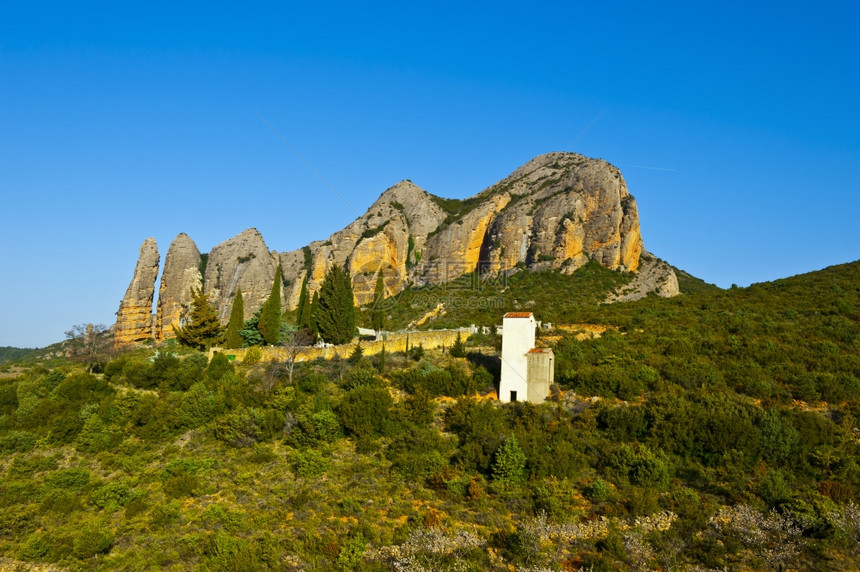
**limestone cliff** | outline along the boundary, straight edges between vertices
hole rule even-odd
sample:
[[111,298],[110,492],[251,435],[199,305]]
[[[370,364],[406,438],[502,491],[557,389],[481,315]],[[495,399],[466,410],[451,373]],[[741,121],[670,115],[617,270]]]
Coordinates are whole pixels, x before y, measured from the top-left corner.
[[395,294],[410,282],[417,285],[442,283],[475,271],[504,272],[523,265],[533,270],[558,269],[569,274],[594,258],[607,268],[636,272],[643,249],[636,203],[618,169],[608,163],[572,153],[551,153],[535,158],[498,183],[465,200],[444,199],[432,195],[406,180],[387,190],[361,217],[323,242],[313,242],[307,248],[280,255],[285,278],[293,284],[288,296],[288,307],[295,307],[302,280],[307,274],[309,292],[317,290],[326,270],[334,264],[345,266],[353,278],[358,304],[371,301],[377,271],[384,272],[387,295]]
[[[257,229],[249,229],[213,248],[203,265],[195,244],[182,233],[170,246],[161,285],[155,334],[160,340],[173,334],[170,327],[188,308],[190,287],[200,283],[226,323],[237,288],[243,291],[245,318],[250,317],[268,297],[278,263],[282,269],[284,310],[297,307],[302,282],[307,278],[309,293],[317,292],[327,270],[334,265],[345,267],[353,279],[356,302],[363,305],[371,301],[378,273],[382,271],[387,296],[398,293],[407,285],[439,284],[478,270],[493,275],[523,267],[538,270],[555,269],[569,274],[593,259],[608,268],[636,272],[635,287],[617,295],[619,300],[641,297],[652,291],[664,296],[677,294],[677,279],[669,266],[645,257],[636,203],[618,169],[604,161],[572,153],[550,153],[531,160],[503,180],[464,200],[438,198],[405,179],[384,192],[363,215],[325,240],[316,241],[300,249],[282,253],[270,251]],[[139,284],[153,283],[158,260],[147,262],[148,273],[143,271],[143,247],[139,267],[118,315],[118,338],[139,339],[152,327],[145,325],[153,295]],[[202,278],[196,269],[206,266]]]
[[119,307],[115,331],[115,341],[120,344],[141,341],[154,337],[152,311],[155,283],[158,273],[159,255],[155,238],[147,238],[139,249],[139,256],[132,279],[122,300]]
[[270,293],[277,265],[277,254],[269,251],[258,229],[251,228],[214,247],[208,255],[203,283],[205,292],[217,310],[220,318],[225,322],[229,317],[233,299],[238,289],[242,290],[245,314],[246,318],[251,316],[262,304]]
[[194,241],[184,233],[180,233],[172,242],[167,252],[159,290],[155,329],[155,337],[158,342],[174,337],[173,325],[179,325],[180,319],[189,311],[192,300],[191,288],[198,289],[202,287],[201,262],[201,255]]

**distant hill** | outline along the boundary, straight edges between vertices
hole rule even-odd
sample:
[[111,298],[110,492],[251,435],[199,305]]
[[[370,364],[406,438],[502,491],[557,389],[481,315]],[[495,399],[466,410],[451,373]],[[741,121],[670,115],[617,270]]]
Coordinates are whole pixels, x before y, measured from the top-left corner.
[[8,346],[0,347],[0,363],[4,362],[17,360],[25,358],[33,353],[36,350],[32,348],[20,348]]

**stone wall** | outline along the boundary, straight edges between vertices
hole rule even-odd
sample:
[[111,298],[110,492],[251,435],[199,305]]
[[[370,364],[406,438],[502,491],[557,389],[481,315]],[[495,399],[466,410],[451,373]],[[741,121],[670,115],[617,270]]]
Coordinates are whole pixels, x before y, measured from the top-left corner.
[[[472,328],[454,329],[401,332],[387,333],[385,340],[371,341],[361,341],[361,346],[365,355],[372,355],[381,352],[384,343],[386,352],[401,352],[406,350],[407,339],[410,347],[421,345],[426,350],[452,346],[459,332],[463,341],[476,330]],[[337,357],[348,357],[354,350],[356,343],[350,343],[337,346],[323,347],[309,347],[302,350],[297,357],[296,362],[311,361],[318,358],[331,359]],[[260,348],[262,355],[261,361],[269,361],[273,359],[283,361],[287,359],[287,351],[284,347],[270,346]],[[211,348],[208,355],[210,360],[215,352],[221,352],[228,356],[235,356],[235,361],[241,362],[249,348],[233,349]]]

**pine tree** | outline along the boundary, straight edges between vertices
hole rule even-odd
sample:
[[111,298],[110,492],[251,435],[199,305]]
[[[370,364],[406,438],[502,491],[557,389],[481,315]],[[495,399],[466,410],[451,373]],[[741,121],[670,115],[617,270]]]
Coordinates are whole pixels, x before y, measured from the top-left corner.
[[223,338],[223,328],[218,317],[217,312],[201,289],[192,288],[191,292],[193,301],[186,325],[181,327],[173,326],[174,332],[180,343],[203,351],[221,342]]
[[356,322],[355,316],[354,297],[351,280],[346,271],[340,267],[335,265],[326,274],[319,292],[319,298],[315,313],[316,323],[320,334],[326,342],[336,344],[347,343],[352,339]]
[[512,435],[503,442],[496,451],[492,471],[493,479],[497,482],[505,486],[513,486],[522,482],[525,475],[526,456],[520,447],[516,438]]
[[259,330],[266,343],[270,345],[275,345],[279,342],[281,321],[281,267],[278,265],[275,275],[270,295],[263,304],[258,325]]
[[261,335],[258,327],[262,306],[248,319],[243,323],[243,327],[239,332],[244,344],[249,347],[260,346],[265,345],[265,341]]
[[382,270],[378,272],[372,305],[372,314],[371,316],[372,328],[378,332],[383,329],[385,320],[385,313],[383,307],[383,302],[385,295],[385,288]]
[[449,352],[452,357],[466,357],[466,349],[460,333],[458,332],[455,340]]
[[232,305],[230,317],[225,335],[224,347],[230,349],[240,348],[244,342],[239,332],[242,330],[244,322],[244,307],[241,289],[238,289]]
[[305,328],[310,330],[311,301],[309,299],[307,286],[308,280],[308,276],[305,276],[301,288],[297,311],[296,325],[300,329]]

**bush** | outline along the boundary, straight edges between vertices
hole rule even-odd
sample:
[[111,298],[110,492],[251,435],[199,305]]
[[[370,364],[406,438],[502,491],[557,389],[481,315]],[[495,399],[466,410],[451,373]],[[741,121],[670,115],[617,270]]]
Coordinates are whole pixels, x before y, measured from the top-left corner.
[[264,414],[260,410],[252,408],[241,408],[218,418],[214,430],[215,438],[236,447],[247,447],[252,445],[260,439],[264,432],[266,419]]
[[298,450],[293,452],[290,457],[294,472],[297,476],[305,478],[311,478],[324,473],[328,470],[329,466],[327,459],[323,456],[321,452],[315,449],[306,449],[304,450]]
[[337,413],[341,423],[349,433],[358,437],[369,436],[375,434],[381,434],[388,424],[390,419],[390,410],[393,400],[387,388],[381,387],[361,386],[346,393],[337,409]]
[[86,559],[101,553],[105,553],[109,551],[114,541],[113,535],[104,530],[105,526],[92,525],[88,525],[75,535],[73,542],[73,554],[80,559]]
[[36,441],[36,435],[25,431],[10,431],[0,437],[0,452],[6,453],[21,452],[28,452],[34,448]]

